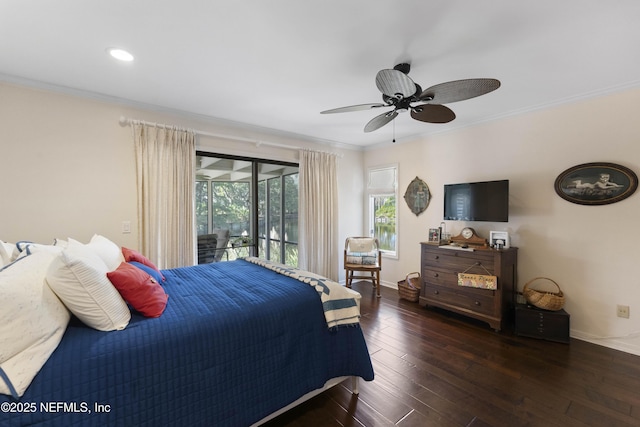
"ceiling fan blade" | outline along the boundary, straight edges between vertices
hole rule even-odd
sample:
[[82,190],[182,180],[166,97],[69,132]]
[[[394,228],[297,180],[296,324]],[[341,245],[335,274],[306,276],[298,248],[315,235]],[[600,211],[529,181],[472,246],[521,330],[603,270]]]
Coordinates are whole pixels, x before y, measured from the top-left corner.
[[364,131],[366,133],[374,131],[385,125],[394,119],[398,114],[396,111],[389,111],[391,112],[384,113],[375,117],[366,124]]
[[390,97],[396,97],[401,96],[401,99],[414,95],[416,91],[416,86],[412,79],[402,72],[394,69],[383,69],[376,74],[376,85],[382,93]]
[[347,112],[357,111],[368,110],[375,108],[389,106],[388,104],[376,103],[371,103],[369,104],[362,104],[343,107],[322,111],[321,114],[327,114]]
[[432,104],[446,104],[469,99],[486,94],[499,88],[501,84],[499,80],[487,78],[480,78],[476,79],[469,79],[452,81],[439,84],[428,88],[421,93],[419,97],[420,101]]
[[447,123],[455,119],[456,117],[455,113],[450,109],[444,105],[430,104],[423,104],[413,108],[411,112],[411,117],[417,120],[430,123]]

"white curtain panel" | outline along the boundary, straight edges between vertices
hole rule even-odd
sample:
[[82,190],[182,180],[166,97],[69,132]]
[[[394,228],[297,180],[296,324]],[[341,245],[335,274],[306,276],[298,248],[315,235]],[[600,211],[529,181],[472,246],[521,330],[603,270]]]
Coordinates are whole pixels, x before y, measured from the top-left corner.
[[337,281],[338,277],[339,255],[337,250],[338,244],[338,211],[337,158],[336,154],[305,150],[300,150],[299,178],[299,267],[305,270],[313,272]]
[[132,123],[136,160],[138,199],[139,251],[155,263],[160,268],[172,268],[195,264],[194,190],[195,184],[195,132],[162,125],[155,126],[143,123]]

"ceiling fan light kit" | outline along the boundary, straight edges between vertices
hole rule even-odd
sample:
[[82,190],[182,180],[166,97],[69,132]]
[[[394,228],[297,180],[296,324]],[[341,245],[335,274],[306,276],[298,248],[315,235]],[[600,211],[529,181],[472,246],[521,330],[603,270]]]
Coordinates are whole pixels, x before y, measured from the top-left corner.
[[500,81],[490,78],[482,78],[458,80],[443,83],[432,86],[424,90],[409,77],[410,64],[406,63],[397,64],[393,69],[384,69],[378,72],[375,80],[377,88],[382,94],[383,103],[361,104],[322,111],[321,114],[327,114],[367,110],[384,107],[392,107],[393,109],[377,116],[370,120],[364,127],[364,133],[375,131],[393,120],[399,113],[409,111],[412,118],[419,121],[431,123],[448,123],[456,118],[455,113],[443,104],[451,103],[469,99],[489,93],[500,87]]

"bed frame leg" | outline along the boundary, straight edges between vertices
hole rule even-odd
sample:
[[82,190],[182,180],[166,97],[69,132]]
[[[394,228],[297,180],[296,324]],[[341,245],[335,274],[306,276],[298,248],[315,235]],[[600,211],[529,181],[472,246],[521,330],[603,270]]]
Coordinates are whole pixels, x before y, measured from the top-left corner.
[[352,376],[352,394],[358,395],[359,393],[359,387],[358,389],[359,383],[359,378],[356,376]]

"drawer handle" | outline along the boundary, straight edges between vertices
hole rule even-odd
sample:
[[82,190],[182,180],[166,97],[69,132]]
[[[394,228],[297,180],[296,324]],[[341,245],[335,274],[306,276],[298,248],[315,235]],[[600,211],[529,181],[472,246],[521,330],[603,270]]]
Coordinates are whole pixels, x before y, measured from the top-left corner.
[[434,294],[438,295],[440,293],[438,292],[440,291],[436,290],[435,289]]
[[478,301],[476,301],[473,303],[477,306],[480,306],[482,304]]
[[438,258],[439,260],[439,256],[437,255],[433,258],[437,260]]
[[438,273],[434,273],[433,277],[435,278],[439,277],[439,274]]

